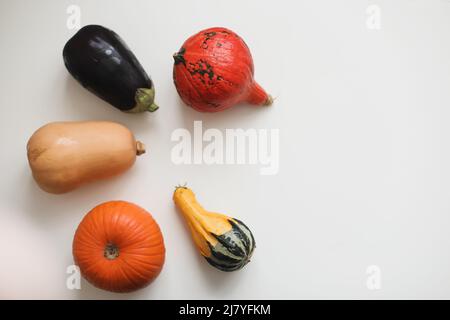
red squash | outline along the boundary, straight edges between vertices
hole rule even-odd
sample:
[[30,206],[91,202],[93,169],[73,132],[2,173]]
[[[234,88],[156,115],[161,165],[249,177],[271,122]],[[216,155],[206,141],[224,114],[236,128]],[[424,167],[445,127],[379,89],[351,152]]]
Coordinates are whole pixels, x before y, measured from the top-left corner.
[[272,105],[273,99],[254,80],[254,69],[252,57],[249,49],[243,39],[232,31],[224,28],[212,28],[202,31],[189,38],[183,45],[178,53],[173,56],[175,60],[173,74],[174,82],[178,92],[184,102],[196,110],[203,112],[218,112],[229,108],[239,103],[244,102],[256,105]]

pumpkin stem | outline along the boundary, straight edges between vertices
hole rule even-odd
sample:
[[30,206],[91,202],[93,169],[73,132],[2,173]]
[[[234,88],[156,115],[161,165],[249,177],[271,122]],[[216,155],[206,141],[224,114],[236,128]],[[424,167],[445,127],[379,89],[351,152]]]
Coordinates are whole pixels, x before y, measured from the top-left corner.
[[145,153],[146,151],[146,149],[145,144],[139,141],[136,141],[136,155],[139,156]]
[[113,260],[117,258],[119,255],[119,248],[115,245],[111,243],[109,243],[105,246],[104,253],[104,257],[109,260]]

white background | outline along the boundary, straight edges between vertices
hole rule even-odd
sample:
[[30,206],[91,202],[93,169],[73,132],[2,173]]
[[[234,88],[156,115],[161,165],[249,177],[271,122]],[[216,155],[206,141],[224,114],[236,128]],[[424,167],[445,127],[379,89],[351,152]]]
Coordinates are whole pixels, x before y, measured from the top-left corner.
[[[450,0],[408,0],[207,1],[10,1],[0,0],[0,144],[2,148],[0,190],[0,298],[127,298],[160,299],[184,298],[225,299],[263,298],[272,299],[331,298],[450,298]],[[72,264],[71,245],[74,231],[85,213],[99,203],[114,199],[129,200],[149,210],[162,228],[167,251],[165,267],[158,279],[146,289],[126,295],[104,292],[82,281],[82,290],[67,290],[66,285],[66,267]],[[55,196],[41,191],[32,180],[26,157],[26,141],[36,129],[47,122],[61,120],[101,120],[121,121],[148,145],[148,153],[140,157],[132,169],[120,177],[86,186],[68,194]],[[172,81],[172,56],[189,35],[211,26],[225,26],[239,33],[252,49],[258,82],[279,99],[271,108],[238,107],[218,114],[201,114],[181,104]],[[62,47],[76,31],[66,28],[67,8],[71,3],[81,7],[81,24],[101,24],[115,30],[128,44],[155,82],[160,110],[153,114],[130,115],[119,112],[85,90],[70,77],[63,64]],[[193,120],[202,120],[205,128],[280,129],[280,170],[276,176],[260,176],[258,165],[174,165],[171,160],[171,134],[177,127],[192,130]],[[258,245],[251,263],[238,273],[222,273],[209,266],[194,249],[188,232],[171,199],[175,184],[187,182],[206,208],[240,218],[252,228]],[[366,25],[367,7],[374,4],[381,8],[381,30],[370,30]],[[371,264],[381,268],[381,290],[368,290],[366,270]]]

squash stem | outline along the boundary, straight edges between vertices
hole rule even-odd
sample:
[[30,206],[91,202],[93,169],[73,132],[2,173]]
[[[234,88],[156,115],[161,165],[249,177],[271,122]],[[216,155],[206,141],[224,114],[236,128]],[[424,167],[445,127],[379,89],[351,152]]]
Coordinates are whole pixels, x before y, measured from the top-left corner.
[[273,104],[274,100],[274,98],[270,95],[269,94],[266,100],[263,104],[263,106],[271,106]]
[[139,156],[145,153],[146,151],[146,149],[145,144],[139,141],[136,141],[136,155]]

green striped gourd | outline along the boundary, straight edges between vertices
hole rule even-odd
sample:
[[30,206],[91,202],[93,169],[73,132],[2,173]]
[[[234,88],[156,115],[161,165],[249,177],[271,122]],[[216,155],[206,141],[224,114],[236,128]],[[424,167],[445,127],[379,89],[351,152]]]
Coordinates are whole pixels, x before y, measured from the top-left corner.
[[200,252],[211,265],[220,270],[229,272],[241,269],[249,262],[255,247],[255,241],[252,232],[244,223],[237,219],[222,214],[210,212],[206,210],[198,203],[192,190],[184,186],[176,188],[173,198],[176,205],[182,213],[186,221],[196,245]]

